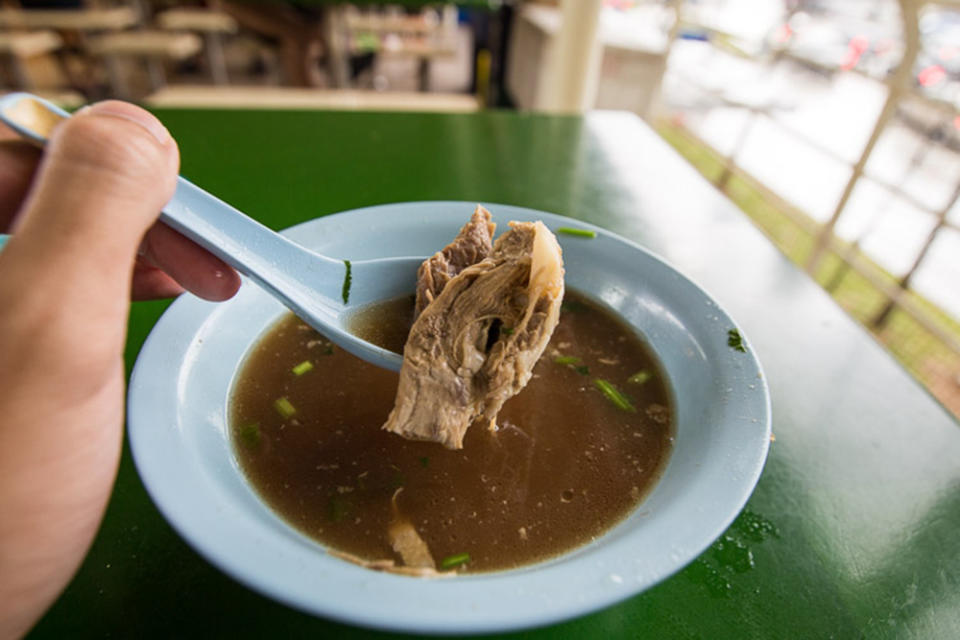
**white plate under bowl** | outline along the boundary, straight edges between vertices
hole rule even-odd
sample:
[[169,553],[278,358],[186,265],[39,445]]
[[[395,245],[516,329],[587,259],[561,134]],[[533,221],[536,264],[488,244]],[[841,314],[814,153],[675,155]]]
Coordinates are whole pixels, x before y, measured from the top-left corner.
[[[364,569],[327,554],[322,546],[289,527],[264,504],[249,485],[234,456],[227,425],[229,395],[235,375],[249,349],[285,309],[249,281],[231,301],[214,304],[184,295],[157,322],[138,358],[130,384],[128,408],[129,435],[135,463],[149,493],[168,521],[198,552],[233,578],[269,597],[306,612],[361,626],[418,633],[474,633],[513,630],[561,621],[605,607],[643,591],[686,566],[710,545],[739,513],[755,486],[766,458],[770,433],[770,403],[760,364],[750,349],[745,354],[727,346],[728,330],[737,326],[705,292],[654,255],[616,235],[574,220],[529,209],[493,204],[487,205],[502,230],[509,220],[541,220],[552,229],[565,226],[595,229],[594,239],[558,234],[564,253],[567,285],[615,309],[651,345],[666,372],[676,408],[676,443],[661,479],[639,508],[600,539],[558,558],[516,570],[433,580],[386,574]],[[431,254],[448,242],[473,211],[473,202],[413,202],[370,207],[313,220],[288,229],[284,235],[321,253],[345,259]]]

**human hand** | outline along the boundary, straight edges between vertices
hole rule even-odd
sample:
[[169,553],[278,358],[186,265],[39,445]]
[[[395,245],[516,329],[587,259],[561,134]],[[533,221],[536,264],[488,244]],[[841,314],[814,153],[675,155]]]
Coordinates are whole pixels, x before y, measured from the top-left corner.
[[[234,271],[218,259],[165,225],[155,222],[143,237],[134,266],[131,296],[135,301],[176,296],[186,289],[200,297],[211,300],[223,300],[232,296],[239,286],[239,279]],[[23,216],[21,210],[41,157],[41,151],[20,138],[0,123],[0,233],[10,233]],[[110,101],[96,106],[96,112],[112,111],[114,117],[126,117],[143,111],[127,103]],[[156,135],[168,138],[169,134],[153,117]],[[86,110],[81,110],[80,114],[87,115]]]
[[179,160],[176,144],[162,125],[147,112],[126,103],[104,102],[82,111],[56,128],[43,154],[20,141],[0,140],[0,230],[15,234],[0,254],[0,518],[0,638],[24,634],[67,583],[81,561],[97,529],[115,478],[122,438],[124,373],[122,360],[130,296],[140,299],[177,295],[185,288],[212,301],[230,298],[239,286],[239,276],[228,266],[167,227],[155,223],[157,214],[173,193]]

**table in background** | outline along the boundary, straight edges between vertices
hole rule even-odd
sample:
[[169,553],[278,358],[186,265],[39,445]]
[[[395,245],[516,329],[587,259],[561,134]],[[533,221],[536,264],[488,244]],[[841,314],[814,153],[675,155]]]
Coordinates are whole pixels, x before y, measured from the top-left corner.
[[[277,230],[325,214],[380,203],[415,200],[465,200],[526,206],[590,221],[632,239],[658,253],[709,291],[740,323],[763,364],[772,394],[775,441],[759,485],[743,513],[720,539],[685,570],[643,594],[601,612],[528,634],[533,638],[672,637],[695,638],[960,637],[960,426],[809,278],[784,259],[749,221],[632,114],[598,113],[579,119],[496,112],[444,115],[325,112],[158,110],[180,143],[184,175]],[[357,638],[384,635],[309,617],[266,599],[232,581],[194,553],[166,524],[147,497],[126,450],[107,515],[89,556],[72,583],[33,633],[37,637],[323,636]],[[133,307],[126,355],[129,366],[165,304],[143,302]]]

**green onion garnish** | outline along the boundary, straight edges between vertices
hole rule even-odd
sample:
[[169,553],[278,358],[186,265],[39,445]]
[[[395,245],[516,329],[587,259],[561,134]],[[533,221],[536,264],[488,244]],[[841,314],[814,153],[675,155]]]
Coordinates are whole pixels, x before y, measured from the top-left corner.
[[427,457],[420,457],[419,460],[421,466],[425,468],[429,466],[429,458]]
[[602,379],[595,379],[594,384],[616,407],[622,410],[634,413],[637,411],[627,398],[615,387],[607,381]]
[[351,504],[348,499],[340,495],[335,495],[330,498],[327,506],[328,508],[328,519],[335,523],[342,521],[348,514],[351,510]]
[[514,329],[509,327],[505,327],[500,330],[502,334],[507,335],[511,335],[514,333]]
[[294,366],[291,370],[295,376],[300,376],[308,372],[314,368],[312,361],[306,360]]
[[326,347],[322,353],[322,355],[333,355],[334,351],[333,343],[329,343]]
[[553,361],[557,364],[569,367],[581,375],[589,375],[589,368],[585,365],[580,365],[581,359],[574,356],[556,356]]
[[442,569],[450,569],[466,563],[470,562],[471,558],[468,553],[460,553],[445,557],[441,562],[440,565]]
[[596,232],[591,230],[566,227],[560,227],[555,230],[559,233],[567,235],[589,238],[596,238]]
[[561,312],[581,313],[585,312],[589,309],[586,305],[577,301],[564,301],[561,305]]
[[728,339],[727,344],[733,349],[744,353],[747,351],[742,339],[737,329],[730,329],[728,332]]
[[255,422],[241,426],[238,431],[238,436],[242,444],[249,449],[254,449],[260,444],[261,434],[259,424]]
[[345,305],[348,303],[351,285],[352,284],[351,263],[349,260],[343,260],[345,267],[345,274],[342,289],[342,300]]
[[286,397],[280,397],[274,401],[274,407],[279,414],[284,418],[289,418],[296,413],[296,409]]
[[647,382],[652,378],[652,374],[646,370],[641,370],[628,378],[627,382],[634,384],[643,384]]
[[390,479],[388,487],[389,486],[390,490],[395,490],[405,486],[406,482],[406,477],[402,472],[396,471]]

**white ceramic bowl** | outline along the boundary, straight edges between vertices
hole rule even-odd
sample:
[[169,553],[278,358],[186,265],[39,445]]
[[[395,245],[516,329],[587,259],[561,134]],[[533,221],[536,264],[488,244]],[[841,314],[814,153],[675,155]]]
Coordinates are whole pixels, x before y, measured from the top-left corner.
[[[555,559],[516,570],[438,580],[421,579],[369,571],[327,554],[322,546],[291,528],[263,504],[246,480],[234,456],[227,424],[229,395],[235,375],[252,344],[286,310],[248,281],[228,303],[212,304],[184,295],[159,320],[140,354],[130,382],[128,427],[135,462],[149,493],[165,517],[196,550],[229,575],[261,593],[303,611],[363,626],[419,633],[467,633],[503,631],[551,623],[585,614],[639,593],[681,569],[710,545],[740,512],[759,478],[767,453],[770,434],[770,399],[758,360],[750,349],[744,354],[727,346],[728,330],[737,326],[704,291],[659,259],[638,246],[601,229],[574,220],[529,209],[493,204],[487,206],[500,226],[511,220],[543,220],[552,230],[562,226],[595,229],[596,239],[558,235],[564,252],[567,286],[598,300],[618,312],[652,346],[667,373],[676,408],[676,444],[660,481],[639,508],[600,539]],[[423,202],[375,206],[309,221],[284,232],[294,240],[327,255],[349,259],[430,254],[448,243],[473,210],[473,202]]]

